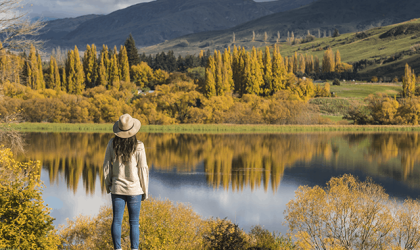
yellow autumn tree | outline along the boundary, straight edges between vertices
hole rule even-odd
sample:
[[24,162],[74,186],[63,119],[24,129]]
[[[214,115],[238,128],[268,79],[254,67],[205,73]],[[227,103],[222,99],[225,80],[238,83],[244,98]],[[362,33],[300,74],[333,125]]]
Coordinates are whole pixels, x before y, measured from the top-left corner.
[[324,55],[322,63],[322,72],[325,73],[334,72],[335,68],[334,56],[333,52],[331,48],[328,48],[324,53]]
[[54,218],[50,216],[50,209],[45,206],[42,197],[42,191],[43,185],[40,179],[41,166],[40,162],[20,162],[15,159],[10,149],[0,146],[0,249],[58,249],[60,242],[53,224]]
[[150,68],[146,62],[141,62],[140,64],[131,66],[131,69],[133,81],[138,87],[142,88],[149,85],[149,84],[153,79],[153,70]]
[[404,76],[402,78],[402,86],[403,90],[402,93],[404,98],[410,98],[414,96],[415,90],[416,77],[410,66],[407,63],[405,66]]
[[[302,249],[382,249],[396,247],[399,243],[403,247],[408,247],[404,241],[398,242],[394,236],[400,234],[401,239],[411,238],[409,243],[413,243],[413,238],[420,240],[420,235],[410,235],[413,231],[419,229],[420,225],[415,225],[413,229],[403,230],[408,226],[418,222],[415,216],[407,216],[407,211],[412,211],[413,206],[404,211],[406,213],[393,213],[393,205],[382,187],[374,183],[369,179],[364,182],[359,181],[351,175],[345,175],[341,177],[333,177],[327,184],[326,188],[318,187],[300,186],[295,193],[295,198],[286,204],[285,217],[290,231],[297,241],[298,247]],[[419,240],[412,247],[404,249],[414,249],[418,247]],[[403,224],[398,225],[395,221],[399,221]]]

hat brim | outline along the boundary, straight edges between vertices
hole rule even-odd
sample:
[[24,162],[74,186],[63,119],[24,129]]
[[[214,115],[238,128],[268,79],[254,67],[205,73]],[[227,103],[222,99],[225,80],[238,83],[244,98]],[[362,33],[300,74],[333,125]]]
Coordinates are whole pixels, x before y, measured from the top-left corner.
[[128,138],[134,136],[139,130],[141,126],[141,122],[137,119],[133,118],[134,124],[134,125],[130,130],[126,131],[121,131],[118,125],[119,122],[118,121],[114,123],[113,130],[114,134],[119,137],[122,138]]

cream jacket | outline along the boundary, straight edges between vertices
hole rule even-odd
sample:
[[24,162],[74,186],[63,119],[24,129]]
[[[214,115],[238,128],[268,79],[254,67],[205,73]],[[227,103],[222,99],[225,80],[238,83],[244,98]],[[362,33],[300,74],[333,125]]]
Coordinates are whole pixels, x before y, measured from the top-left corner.
[[137,149],[131,157],[129,163],[125,164],[119,161],[116,157],[113,147],[113,139],[111,139],[107,145],[103,167],[104,178],[107,192],[108,193],[123,195],[137,195],[144,194],[143,200],[148,198],[149,174],[144,145],[141,141],[138,141]]

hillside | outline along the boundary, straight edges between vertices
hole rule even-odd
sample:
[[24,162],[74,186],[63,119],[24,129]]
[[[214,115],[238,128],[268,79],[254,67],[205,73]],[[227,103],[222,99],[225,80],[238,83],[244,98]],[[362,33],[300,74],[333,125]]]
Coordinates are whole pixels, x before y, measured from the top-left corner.
[[[257,46],[263,46],[262,39],[263,32],[268,32],[268,42],[271,43],[275,42],[278,30],[284,42],[288,32],[294,32],[295,37],[306,35],[308,30],[313,34],[318,36],[318,28],[323,36],[324,30],[328,35],[330,31],[337,29],[342,33],[361,31],[377,27],[403,22],[420,16],[420,1],[414,0],[405,0],[403,5],[402,3],[394,0],[354,0],[350,1],[344,0],[319,0],[309,5],[282,13],[278,13],[266,16],[226,30],[198,33],[181,37],[157,46],[152,46],[143,50],[145,53],[156,53],[162,51],[173,50],[177,53],[185,54],[188,53],[197,53],[201,49],[220,49],[232,45],[232,33],[235,33],[237,44],[248,47]],[[186,40],[189,44],[188,48],[183,48],[177,45]],[[257,35],[256,42],[251,42],[252,33],[254,30]]]
[[57,19],[46,22],[46,26],[40,30],[40,34],[39,39],[44,40],[49,44],[52,44],[56,42],[61,40],[65,35],[74,30],[81,24],[87,21],[102,16],[100,15],[95,15],[87,15],[81,16],[74,18],[69,18]]
[[280,0],[269,2],[255,2],[251,0],[158,0],[150,2],[141,3],[113,12],[109,14],[86,20],[70,30],[66,27],[56,30],[56,23],[48,21],[46,29],[53,29],[55,33],[49,32],[39,38],[49,40],[48,47],[60,46],[65,47],[72,47],[76,45],[84,47],[88,44],[94,43],[98,45],[106,44],[110,47],[123,44],[128,35],[132,34],[138,46],[152,45],[181,36],[198,32],[227,29],[254,19],[271,14],[296,8],[312,2],[315,0]]
[[410,21],[383,27],[374,28],[363,32],[343,34],[335,38],[331,37],[316,39],[312,42],[296,45],[291,45],[284,43],[281,44],[281,51],[283,56],[291,56],[296,52],[304,54],[310,54],[322,58],[326,48],[331,47],[334,51],[339,50],[343,61],[354,65],[357,69],[361,79],[370,80],[372,76],[385,77],[393,78],[402,76],[404,72],[404,67],[407,62],[414,70],[417,74],[420,73],[420,33],[420,20],[415,19]]

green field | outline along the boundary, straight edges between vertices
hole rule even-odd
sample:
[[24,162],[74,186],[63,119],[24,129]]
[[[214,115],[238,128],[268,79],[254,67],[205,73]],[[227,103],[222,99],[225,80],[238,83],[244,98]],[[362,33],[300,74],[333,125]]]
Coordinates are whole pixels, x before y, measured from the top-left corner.
[[[342,121],[343,116],[351,106],[365,105],[364,99],[371,94],[386,94],[390,96],[398,96],[403,87],[398,83],[393,84],[389,83],[372,83],[350,82],[342,82],[340,86],[335,86],[331,85],[330,90],[335,93],[336,97],[330,97],[314,98],[309,101],[310,104],[317,106],[322,117],[327,118],[334,122]],[[326,83],[316,83],[323,86]]]
[[[141,127],[140,132],[157,133],[287,133],[310,132],[345,131],[352,132],[364,132],[409,131],[420,131],[420,126],[366,126],[344,125],[239,125],[219,124],[215,125],[211,124],[182,124],[180,125],[146,125]],[[12,127],[21,132],[79,132],[112,133],[112,124],[71,124],[37,123],[21,123],[19,124],[14,124]]]

